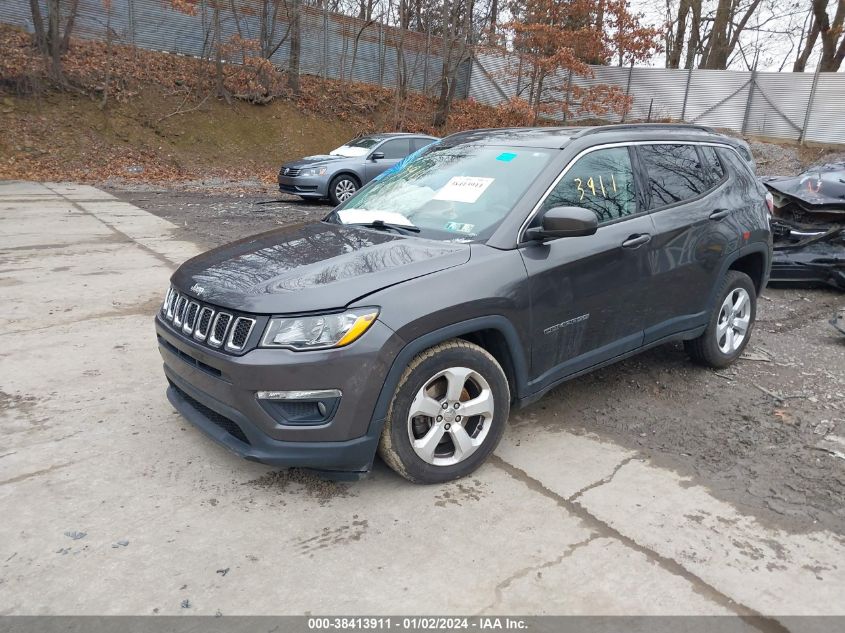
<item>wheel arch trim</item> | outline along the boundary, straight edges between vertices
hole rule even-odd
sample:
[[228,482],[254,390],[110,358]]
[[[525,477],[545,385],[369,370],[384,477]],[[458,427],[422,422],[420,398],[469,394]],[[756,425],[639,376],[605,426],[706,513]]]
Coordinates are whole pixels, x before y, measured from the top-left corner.
[[711,289],[707,305],[707,311],[708,315],[715,307],[716,295],[721,281],[731,268],[735,262],[751,254],[759,254],[764,258],[763,276],[760,282],[760,294],[765,289],[768,279],[772,259],[770,246],[762,242],[755,242],[739,248],[735,251],[723,261],[720,273],[715,284]]
[[354,181],[358,183],[358,187],[360,188],[363,186],[362,177],[355,173],[355,172],[348,169],[344,168],[335,173],[332,174],[329,180],[329,187],[337,179],[343,176],[351,177]]
[[509,349],[516,389],[516,394],[510,394],[518,399],[523,393],[527,383],[528,369],[524,348],[513,325],[506,317],[499,315],[489,315],[460,322],[432,331],[407,343],[393,360],[375,405],[367,435],[378,435],[387,416],[387,412],[401,376],[412,359],[421,352],[447,340],[484,330],[496,330],[502,334]]

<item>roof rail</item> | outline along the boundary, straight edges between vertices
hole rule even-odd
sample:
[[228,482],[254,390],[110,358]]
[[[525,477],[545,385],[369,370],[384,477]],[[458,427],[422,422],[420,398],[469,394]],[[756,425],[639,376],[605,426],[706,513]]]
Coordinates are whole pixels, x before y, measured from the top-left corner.
[[618,124],[590,127],[584,129],[574,135],[573,138],[579,138],[587,135],[609,131],[647,129],[671,129],[688,130],[693,129],[699,131],[710,133],[718,133],[712,127],[692,124],[668,123],[631,123],[629,124]]

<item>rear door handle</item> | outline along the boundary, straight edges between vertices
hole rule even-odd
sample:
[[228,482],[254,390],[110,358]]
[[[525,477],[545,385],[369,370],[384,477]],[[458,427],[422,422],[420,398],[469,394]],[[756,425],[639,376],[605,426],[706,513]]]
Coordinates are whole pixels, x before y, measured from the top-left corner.
[[622,243],[622,247],[627,248],[636,248],[647,243],[651,240],[651,234],[636,234],[631,236],[627,240]]
[[727,217],[732,212],[728,209],[718,209],[709,215],[709,219],[717,221],[721,220]]

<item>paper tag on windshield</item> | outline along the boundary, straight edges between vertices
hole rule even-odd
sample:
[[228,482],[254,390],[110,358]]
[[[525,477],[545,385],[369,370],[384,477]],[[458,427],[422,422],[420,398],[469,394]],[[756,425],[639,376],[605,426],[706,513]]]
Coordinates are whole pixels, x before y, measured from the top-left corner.
[[472,203],[476,202],[485,190],[494,182],[495,178],[460,176],[455,176],[450,179],[445,186],[441,188],[432,199],[446,201]]
[[344,224],[368,224],[374,221],[379,220],[388,223],[405,226],[413,226],[412,222],[402,214],[395,212],[377,210],[355,209],[345,209],[338,212],[338,216]]

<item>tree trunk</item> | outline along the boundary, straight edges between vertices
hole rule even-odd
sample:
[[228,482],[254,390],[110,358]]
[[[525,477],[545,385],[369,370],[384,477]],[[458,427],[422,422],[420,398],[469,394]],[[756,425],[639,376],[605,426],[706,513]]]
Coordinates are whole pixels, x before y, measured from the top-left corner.
[[843,43],[839,44],[838,40],[842,33],[845,22],[845,0],[839,0],[832,24],[830,21],[826,11],[828,0],[814,0],[813,7],[815,18],[819,25],[822,42],[822,51],[819,66],[820,72],[837,72],[845,55],[845,37],[843,37]]
[[793,72],[804,72],[806,69],[806,65],[816,43],[820,31],[818,23],[814,18],[812,18],[810,30],[807,35],[807,39],[793,66]]
[[60,42],[61,38],[60,31],[60,0],[49,0],[47,5],[48,11],[48,30],[47,39],[51,63],[51,73],[54,79],[60,80],[62,76],[61,67],[61,57]]
[[692,15],[690,39],[687,48],[687,53],[685,63],[685,68],[689,70],[695,66],[695,58],[701,44],[701,35],[700,31],[701,17],[701,0],[692,0],[691,5]]
[[733,0],[719,0],[710,36],[710,40],[701,61],[701,68],[710,69],[726,69],[728,56],[728,29],[733,13]]
[[489,34],[488,38],[490,44],[495,44],[496,40],[496,32],[499,8],[498,0],[491,0],[489,24]]
[[38,0],[30,0],[30,7],[33,21],[34,31],[34,44],[39,51],[44,55],[48,55],[47,35],[44,28],[43,19]]
[[666,68],[679,68],[681,56],[684,46],[686,35],[686,26],[688,14],[691,6],[690,0],[681,0],[678,12],[677,23],[671,49],[667,51],[667,55]]
[[287,86],[295,95],[299,94],[301,88],[300,79],[301,34],[301,19],[300,0],[292,0],[292,6],[290,28],[290,44],[289,59],[287,77]]

